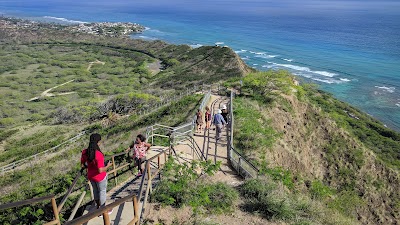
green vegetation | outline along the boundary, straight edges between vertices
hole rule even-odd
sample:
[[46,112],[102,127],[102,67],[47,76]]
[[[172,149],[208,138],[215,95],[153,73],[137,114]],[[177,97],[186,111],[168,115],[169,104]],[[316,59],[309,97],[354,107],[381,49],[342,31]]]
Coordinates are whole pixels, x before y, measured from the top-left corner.
[[271,147],[279,136],[277,132],[271,127],[270,123],[270,119],[267,118],[260,112],[258,104],[253,100],[247,99],[242,97],[234,98],[234,107],[235,127],[234,125],[235,133],[235,146],[239,151],[243,152],[247,156],[251,155],[254,150],[258,150],[262,149],[262,151]]
[[197,213],[205,210],[210,213],[220,213],[232,211],[235,201],[238,197],[238,194],[236,190],[224,183],[207,183],[206,179],[202,179],[203,174],[211,175],[219,169],[221,163],[214,164],[210,161],[194,161],[190,163],[185,163],[181,164],[177,163],[173,157],[170,157],[163,170],[163,178],[152,194],[153,201],[159,202],[165,205],[171,205],[176,207],[191,206],[196,214]]
[[[88,136],[86,136],[79,141],[64,148],[63,152],[43,162],[28,167],[28,168],[15,171],[4,176],[0,180],[0,187],[4,190],[16,190],[17,186],[19,191],[8,191],[8,194],[2,195],[0,199],[0,203],[5,203],[53,194],[64,193],[71,183],[79,169],[79,160],[82,149],[86,147]],[[135,135],[139,133],[141,128],[158,122],[170,126],[174,126],[187,122],[188,115],[193,116],[202,98],[202,95],[186,96],[179,101],[159,109],[145,116],[133,116],[123,120],[119,120],[114,126],[106,128],[93,124],[91,128],[92,132],[99,132],[103,135],[105,149],[103,149],[106,156],[121,152],[126,149]],[[17,214],[28,211],[25,207],[3,211],[0,212],[0,224],[6,224],[10,221],[17,221],[22,224],[26,224],[32,221],[50,221],[53,215],[51,213],[42,215],[33,214],[35,210],[44,209],[45,212],[51,212],[51,206],[46,202],[35,205],[28,214]],[[130,176],[129,168],[117,174],[119,180],[123,180]],[[63,215],[68,214],[69,206],[75,203],[76,199],[73,198],[66,203],[65,210],[60,213]],[[124,155],[116,158],[117,165],[127,162],[128,159]],[[83,176],[79,183],[80,185],[78,189],[84,188],[84,184],[86,180]],[[111,189],[115,182],[109,182],[108,188]],[[137,131],[132,136],[131,131]],[[35,216],[38,216],[37,220]]]
[[262,179],[258,179],[248,180],[241,186],[240,191],[243,196],[246,200],[243,206],[243,208],[249,211],[258,213],[264,217],[271,220],[281,220],[289,222],[293,224],[356,224],[354,221],[331,210],[310,199],[306,196],[299,194],[294,194],[284,189],[280,183],[272,181],[267,176]]
[[[16,130],[6,131],[5,134],[7,134],[9,139],[7,143],[4,147],[4,152],[0,156],[0,163],[4,164],[12,162],[41,152],[49,149],[60,144],[65,140],[69,139],[70,132],[71,128],[63,126],[49,127],[44,126],[44,127],[37,126],[34,133],[27,135],[20,136],[12,135],[16,133]],[[14,136],[11,138],[9,137]]]
[[[234,143],[238,150],[242,151],[246,157],[259,167],[262,174],[269,177],[272,182],[281,182],[290,197],[281,199],[281,204],[276,205],[274,199],[262,198],[255,200],[255,205],[266,210],[261,213],[268,218],[276,218],[293,221],[294,216],[304,215],[296,209],[296,196],[302,196],[318,203],[320,207],[310,209],[311,215],[319,212],[318,208],[322,208],[343,217],[358,219],[363,223],[367,221],[379,221],[383,218],[388,222],[398,217],[394,216],[398,210],[396,205],[400,198],[398,190],[398,174],[388,167],[398,170],[399,166],[398,150],[400,146],[399,134],[385,127],[379,122],[347,104],[337,100],[328,94],[318,90],[312,85],[295,86],[293,77],[289,74],[281,71],[271,71],[250,74],[243,79],[243,87],[238,84],[238,78],[231,79],[224,84],[228,87],[233,86],[241,88],[241,93],[234,101],[235,130]],[[385,198],[379,203],[386,206],[375,208],[367,203],[377,198]],[[304,164],[303,161],[318,159],[306,154],[320,155],[320,161]],[[312,223],[314,216],[305,216],[305,224]],[[317,177],[313,173],[315,168],[322,170],[322,174]],[[388,209],[391,214],[379,211]],[[375,153],[379,160],[375,159],[371,151]],[[279,162],[270,162],[271,158]],[[332,224],[347,224],[341,222]],[[372,165],[378,169],[371,169]],[[263,185],[258,183],[254,187]],[[303,223],[301,220],[294,223]],[[386,198],[390,194],[390,199]]]
[[[399,156],[400,142],[400,134],[386,127],[380,122],[368,115],[351,106],[332,97],[330,94],[307,87],[306,92],[311,102],[312,103],[319,106],[342,128],[346,129],[368,148],[375,152],[379,157],[383,161],[388,165],[395,168],[400,169],[400,160]],[[354,158],[361,167],[362,164],[362,152],[356,152]]]

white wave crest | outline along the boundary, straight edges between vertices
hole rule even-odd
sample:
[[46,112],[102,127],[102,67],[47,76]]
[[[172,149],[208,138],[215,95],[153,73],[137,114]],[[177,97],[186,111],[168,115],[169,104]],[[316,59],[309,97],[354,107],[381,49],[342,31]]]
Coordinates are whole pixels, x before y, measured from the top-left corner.
[[157,38],[153,37],[146,36],[142,35],[141,35],[137,37],[140,37],[138,38],[149,40],[157,40]]
[[347,82],[352,81],[346,78],[339,78],[340,80],[344,82]]
[[234,52],[238,54],[247,52],[247,50],[242,49],[240,51],[236,51]]
[[274,66],[272,65],[262,65],[263,68],[272,68]]
[[281,67],[283,67],[299,71],[311,73],[316,74],[327,77],[333,77],[337,75],[337,74],[325,71],[314,71],[307,67],[298,66],[290,64],[282,64],[274,63],[274,65]]
[[51,16],[44,16],[43,18],[49,19],[58,20],[65,22],[72,23],[81,23],[79,24],[89,23],[87,22],[75,20],[71,20],[64,18],[55,17]]
[[204,46],[200,44],[193,44],[189,46],[193,48],[198,48]]
[[293,60],[294,59],[289,59],[283,58],[281,59],[288,62],[292,62]]
[[277,57],[279,55],[268,55],[265,53],[260,52],[258,53],[254,53],[255,55],[255,57],[260,58],[269,59]]
[[395,87],[391,87],[381,86],[375,86],[376,88],[381,89],[390,93],[394,93],[395,91]]
[[223,45],[225,43],[223,42],[215,42],[215,45]]
[[325,71],[311,71],[314,73],[324,76],[329,77],[333,77],[337,75],[337,74]]
[[340,82],[333,80],[329,80],[317,78],[310,78],[313,80],[325,83],[331,84],[336,83],[340,83]]

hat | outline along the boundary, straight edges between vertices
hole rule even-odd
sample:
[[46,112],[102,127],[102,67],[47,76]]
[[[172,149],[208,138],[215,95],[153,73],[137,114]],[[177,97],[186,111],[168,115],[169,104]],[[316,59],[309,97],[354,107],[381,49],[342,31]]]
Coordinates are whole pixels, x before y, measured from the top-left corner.
[[222,113],[221,109],[218,109],[217,113],[220,114]]
[[222,109],[227,109],[227,106],[225,105],[223,105]]

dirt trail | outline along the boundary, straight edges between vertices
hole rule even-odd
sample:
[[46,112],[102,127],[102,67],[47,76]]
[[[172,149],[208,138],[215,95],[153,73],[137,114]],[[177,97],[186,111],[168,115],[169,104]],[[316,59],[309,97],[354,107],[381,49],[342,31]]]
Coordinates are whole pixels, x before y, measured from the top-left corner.
[[160,60],[155,61],[157,62],[149,63],[147,66],[147,68],[151,71],[152,75],[154,75],[160,72],[162,67],[161,62]]
[[87,68],[87,71],[91,71],[90,70],[93,64],[98,64],[105,65],[105,62],[100,61],[96,59],[96,61],[90,62]]
[[69,81],[64,83],[51,88],[46,90],[39,95],[41,96],[37,96],[28,100],[28,102],[37,100],[44,97],[52,97],[56,96],[67,95],[75,93],[76,92],[68,92],[57,94],[55,94],[49,93],[53,90],[57,88],[65,85],[74,81],[75,80],[71,80]]

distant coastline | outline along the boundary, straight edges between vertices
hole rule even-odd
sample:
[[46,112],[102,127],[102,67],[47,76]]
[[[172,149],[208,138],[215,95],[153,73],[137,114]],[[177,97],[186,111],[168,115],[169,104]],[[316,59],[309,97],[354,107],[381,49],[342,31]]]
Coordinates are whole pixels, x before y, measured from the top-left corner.
[[[386,70],[381,70],[379,74],[375,72],[373,70],[356,68],[360,64],[352,64],[351,71],[323,66],[316,66],[307,62],[304,55],[297,57],[295,55],[283,54],[279,51],[261,49],[257,49],[250,46],[238,46],[229,41],[227,44],[251,67],[260,71],[284,69],[299,77],[299,79],[308,82],[317,83],[322,90],[332,93],[340,100],[345,101],[378,119],[391,128],[400,131],[399,123],[400,119],[398,112],[400,105],[400,99],[397,94],[400,88],[395,80],[390,84],[384,79],[375,80],[374,76],[364,76],[363,74],[378,74],[383,77]],[[143,22],[148,28],[138,24],[142,28],[132,33],[122,33],[116,34],[111,31],[108,33],[99,34],[93,25],[93,29],[83,30],[90,24],[102,24],[87,22],[79,17],[67,18],[48,16],[40,16],[27,18],[29,20],[35,21],[43,26],[52,27],[56,29],[77,29],[73,32],[87,33],[92,32],[96,35],[112,36],[148,40],[152,41],[160,39],[169,43],[180,44],[187,44],[194,48],[206,45],[221,44],[225,39],[221,38],[209,43],[206,41],[186,41],[188,40],[173,41],[177,36],[149,23]],[[350,61],[339,61],[341,57],[336,57],[335,64],[331,65],[345,65],[350,63]],[[14,16],[17,18],[23,18],[25,17]],[[129,21],[129,19],[123,19],[123,21]],[[119,24],[117,22],[109,24]]]
[[58,19],[65,22],[72,23],[70,24],[64,24],[52,22],[44,22],[18,18],[14,17],[8,17],[0,16],[0,26],[7,29],[15,29],[24,28],[37,29],[41,27],[56,29],[64,29],[71,32],[93,34],[93,35],[115,37],[128,37],[132,34],[142,33],[146,28],[140,24],[127,22],[95,22],[91,23],[79,21],[72,21],[70,20],[66,21],[66,19],[53,17],[44,17],[47,18],[54,19]]

